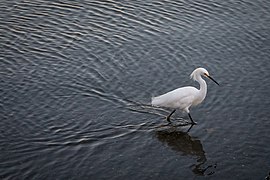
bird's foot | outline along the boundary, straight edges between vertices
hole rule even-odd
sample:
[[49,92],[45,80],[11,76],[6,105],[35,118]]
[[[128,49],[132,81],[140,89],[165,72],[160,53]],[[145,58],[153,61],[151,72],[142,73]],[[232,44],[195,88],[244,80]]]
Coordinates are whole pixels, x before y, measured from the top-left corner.
[[191,124],[193,125],[197,125],[197,122],[192,121]]

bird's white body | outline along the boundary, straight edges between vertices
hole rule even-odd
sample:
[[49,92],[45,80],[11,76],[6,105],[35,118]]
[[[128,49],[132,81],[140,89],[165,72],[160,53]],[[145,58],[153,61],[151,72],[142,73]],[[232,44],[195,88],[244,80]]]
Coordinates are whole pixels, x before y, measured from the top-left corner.
[[158,106],[172,108],[176,109],[178,108],[185,111],[185,112],[189,113],[189,107],[197,105],[201,103],[205,97],[200,96],[200,91],[196,88],[189,86],[188,87],[184,87],[176,89],[165,94],[161,95],[157,97],[153,97],[152,100],[152,105],[154,106]]
[[[194,70],[190,76],[193,80],[197,81],[200,85],[200,89],[198,89],[194,87],[189,86],[176,89],[159,96],[155,97],[152,98],[152,100],[151,104],[154,106],[165,107],[183,110],[188,113],[190,112],[189,109],[192,105],[193,106],[200,104],[205,98],[207,93],[207,85],[205,81],[202,77],[203,75],[209,78],[218,84],[214,79],[210,77],[208,72],[206,69],[202,68],[198,68]],[[168,116],[170,117],[172,113]],[[191,117],[189,113],[190,119]]]

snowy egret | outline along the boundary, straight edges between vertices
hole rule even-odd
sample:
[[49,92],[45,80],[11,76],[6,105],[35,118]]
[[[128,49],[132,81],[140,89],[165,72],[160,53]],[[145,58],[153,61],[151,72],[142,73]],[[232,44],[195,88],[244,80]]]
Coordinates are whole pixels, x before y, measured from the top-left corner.
[[205,81],[202,77],[203,76],[207,77],[213,81],[218,85],[219,85],[217,81],[216,81],[211,77],[206,69],[202,68],[197,68],[192,72],[190,76],[193,80],[198,82],[200,86],[200,87],[199,91],[197,88],[189,86],[180,88],[174,90],[159,96],[155,97],[152,98],[152,100],[151,104],[154,106],[166,107],[170,108],[174,108],[174,110],[168,115],[166,119],[170,122],[170,118],[172,114],[176,111],[177,108],[186,112],[191,120],[192,124],[196,124],[193,120],[190,114],[189,108],[192,106],[198,105],[199,104],[205,99],[207,91],[207,85]]

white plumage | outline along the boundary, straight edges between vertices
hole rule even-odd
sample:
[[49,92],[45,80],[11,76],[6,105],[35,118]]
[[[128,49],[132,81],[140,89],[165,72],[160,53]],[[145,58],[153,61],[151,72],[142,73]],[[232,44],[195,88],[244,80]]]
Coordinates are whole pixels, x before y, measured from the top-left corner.
[[196,98],[196,93],[197,95],[199,90],[193,87],[182,87],[184,88],[179,88],[157,97],[153,97],[152,100],[152,105],[155,106],[159,106],[173,108],[178,108],[183,109],[186,107],[187,107],[191,106]]
[[197,88],[189,86],[180,88],[174,90],[159,96],[155,97],[152,98],[152,102],[151,102],[153,106],[157,106],[164,107],[172,108],[176,109],[168,116],[167,115],[167,119],[170,123],[170,117],[175,111],[177,109],[183,110],[188,113],[189,117],[192,122],[192,124],[197,124],[192,120],[189,109],[192,106],[194,106],[199,104],[205,99],[207,91],[207,87],[206,83],[203,79],[202,76],[204,76],[209,78],[219,85],[213,78],[209,76],[209,74],[207,70],[203,68],[197,68],[192,72],[190,76],[193,80],[198,82],[200,85],[200,89],[198,90]]

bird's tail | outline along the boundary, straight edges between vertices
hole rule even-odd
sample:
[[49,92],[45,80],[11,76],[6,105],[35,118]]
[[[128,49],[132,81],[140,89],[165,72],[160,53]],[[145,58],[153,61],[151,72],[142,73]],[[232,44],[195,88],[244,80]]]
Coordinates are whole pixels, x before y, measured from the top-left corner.
[[154,106],[155,106],[155,102],[154,101],[155,97],[152,97],[151,100],[151,105]]
[[152,106],[161,106],[163,102],[159,97],[153,97],[152,96],[151,101]]

